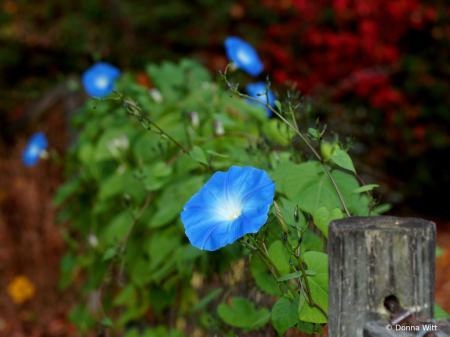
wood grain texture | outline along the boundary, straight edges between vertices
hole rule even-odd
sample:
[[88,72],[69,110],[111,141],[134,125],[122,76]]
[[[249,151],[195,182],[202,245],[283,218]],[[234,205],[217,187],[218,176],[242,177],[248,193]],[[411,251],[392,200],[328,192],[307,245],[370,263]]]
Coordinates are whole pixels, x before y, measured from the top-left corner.
[[388,321],[389,313],[384,307],[384,299],[390,295],[395,295],[403,307],[422,317],[433,318],[436,237],[436,228],[433,222],[412,218],[401,218],[385,216],[354,217],[330,221],[328,243],[329,267],[329,337],[362,337],[364,324],[373,321]]

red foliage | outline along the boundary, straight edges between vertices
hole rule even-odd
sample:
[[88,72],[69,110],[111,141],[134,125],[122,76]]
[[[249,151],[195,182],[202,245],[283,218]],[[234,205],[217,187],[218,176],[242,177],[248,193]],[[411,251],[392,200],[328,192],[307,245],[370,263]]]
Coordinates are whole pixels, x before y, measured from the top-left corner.
[[261,47],[263,55],[267,54],[274,80],[281,83],[289,78],[297,82],[300,90],[304,93],[311,93],[316,88],[330,87],[334,99],[350,94],[363,98],[367,98],[370,105],[383,110],[388,113],[399,106],[406,107],[410,104],[404,94],[393,86],[392,75],[400,66],[400,62],[403,51],[400,47],[402,40],[410,30],[422,30],[429,23],[438,20],[438,13],[435,7],[420,0],[318,0],[314,1],[298,0],[291,0],[291,5],[289,9],[274,2],[264,1],[264,5],[269,6],[286,17],[282,24],[274,24],[268,27],[265,40]]

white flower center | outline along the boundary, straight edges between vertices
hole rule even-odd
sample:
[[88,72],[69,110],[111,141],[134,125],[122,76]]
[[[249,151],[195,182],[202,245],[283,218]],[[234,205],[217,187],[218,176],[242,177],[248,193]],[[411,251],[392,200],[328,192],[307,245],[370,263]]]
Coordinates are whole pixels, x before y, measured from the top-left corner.
[[103,89],[107,87],[109,82],[108,80],[109,79],[104,76],[100,76],[95,79],[95,84],[99,89]]
[[236,55],[237,59],[243,63],[250,63],[251,59],[249,55],[245,51],[239,50]]
[[234,220],[238,218],[241,214],[241,210],[239,206],[238,207],[239,203],[231,202],[232,203],[228,203],[227,207],[224,211],[223,213],[225,218],[228,220]]
[[230,220],[234,220],[238,218],[241,214],[240,210],[233,210],[233,211],[229,213],[228,218]]
[[36,145],[32,145],[30,148],[29,153],[29,155],[33,157],[37,157],[39,156],[41,151],[40,147]]

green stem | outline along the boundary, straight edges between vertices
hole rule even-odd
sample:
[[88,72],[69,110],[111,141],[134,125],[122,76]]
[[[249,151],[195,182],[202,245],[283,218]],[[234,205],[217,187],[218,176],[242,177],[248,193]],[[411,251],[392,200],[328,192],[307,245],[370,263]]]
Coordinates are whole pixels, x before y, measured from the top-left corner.
[[[157,128],[160,133],[160,134],[165,136],[169,139],[176,145],[185,153],[186,153],[190,152],[167,133],[164,131],[154,122],[148,117],[143,114],[139,107],[138,107],[133,103],[125,100],[121,98],[122,101],[135,110],[139,113],[139,117],[140,117],[146,120],[152,125],[156,128]],[[210,166],[206,164],[202,163],[198,163],[205,167],[212,173],[214,173]]]
[[120,98],[121,101],[126,104],[133,109],[138,112],[140,117],[146,120],[156,128],[157,128],[160,133],[168,138],[175,144],[183,151],[187,153],[188,151],[180,144],[177,141],[164,131],[154,122],[148,117],[144,115],[141,109],[132,102],[125,100],[121,97]]
[[[275,280],[276,281],[278,279],[272,267],[267,261],[261,254],[258,250],[257,252],[258,254],[264,262],[268,268]],[[284,294],[286,293],[284,289],[283,288],[279,282],[278,284],[279,288],[282,292]]]
[[[312,296],[309,285],[307,276],[301,258],[301,251],[300,244],[297,249],[297,255],[299,264],[302,271],[302,276],[305,281],[307,296],[308,294],[309,301],[308,305],[317,307],[324,315],[328,320],[328,316],[323,308],[321,308],[318,304],[313,301]],[[302,283],[301,285],[301,286],[303,290]]]
[[314,337],[315,335],[315,323],[313,323],[312,334],[311,332],[310,337]]
[[337,192],[346,213],[349,218],[351,216],[347,208],[344,200],[341,193],[334,180],[332,176],[322,158],[319,154],[306,139],[303,135],[299,130],[297,126],[297,128],[287,121],[277,110],[272,108],[269,104],[264,104],[262,101],[236,91],[235,93],[242,97],[248,98],[253,100],[269,108],[274,113],[283,121],[297,133],[300,137],[307,145],[313,153],[321,163],[325,169],[335,188]]
[[[274,271],[274,269],[267,261],[262,255],[260,251],[255,247],[242,240],[241,242],[248,248],[253,252],[256,252],[261,258],[268,268],[272,275],[276,282],[277,278],[278,279]],[[283,294],[285,293],[284,289],[282,287],[279,283],[278,285]]]
[[[248,236],[253,243],[254,245],[259,251],[267,260],[270,264],[275,270],[279,277],[283,276],[283,275],[278,269],[274,263],[271,259],[269,255],[260,247],[251,235],[248,235]],[[296,293],[289,283],[286,281],[283,281],[294,296]]]
[[300,257],[301,256],[298,256],[298,260],[300,267],[302,271],[303,278],[305,281],[306,288],[309,301],[311,306],[313,306],[314,302],[312,298],[312,295],[310,289],[309,284],[306,273],[304,268],[303,263]]
[[351,216],[344,201],[343,197],[340,192],[338,187],[329,170],[328,169],[328,168],[324,162],[322,162],[322,164],[327,173],[331,180],[338,194],[345,211],[348,217],[352,217]]

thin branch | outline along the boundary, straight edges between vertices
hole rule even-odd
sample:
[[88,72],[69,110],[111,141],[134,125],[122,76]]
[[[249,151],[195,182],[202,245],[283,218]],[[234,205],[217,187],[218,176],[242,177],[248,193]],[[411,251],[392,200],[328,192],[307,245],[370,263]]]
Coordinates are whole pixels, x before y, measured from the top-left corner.
[[270,106],[270,104],[266,104],[259,100],[250,96],[241,93],[235,89],[232,88],[231,85],[228,85],[231,91],[241,97],[244,97],[255,101],[267,107],[274,113],[291,128],[295,131],[306,144],[321,163],[325,169],[330,179],[331,179],[340,199],[346,213],[349,218],[351,216],[347,208],[344,200],[341,193],[334,180],[332,176],[322,158],[319,154],[306,139],[296,126],[294,126],[290,123],[275,109]]
[[[267,260],[273,267],[276,272],[279,276],[280,277],[284,275],[278,270],[278,269],[270,257],[256,242],[254,238],[250,235],[248,235],[248,236],[258,250]],[[292,293],[294,296],[296,293],[294,289],[292,289],[292,288],[288,281],[284,281],[284,282],[288,288]]]
[[342,194],[341,194],[339,189],[328,168],[326,164],[322,162],[322,164],[327,173],[331,180],[336,190],[346,213],[348,217],[352,217],[351,216],[344,201]]

